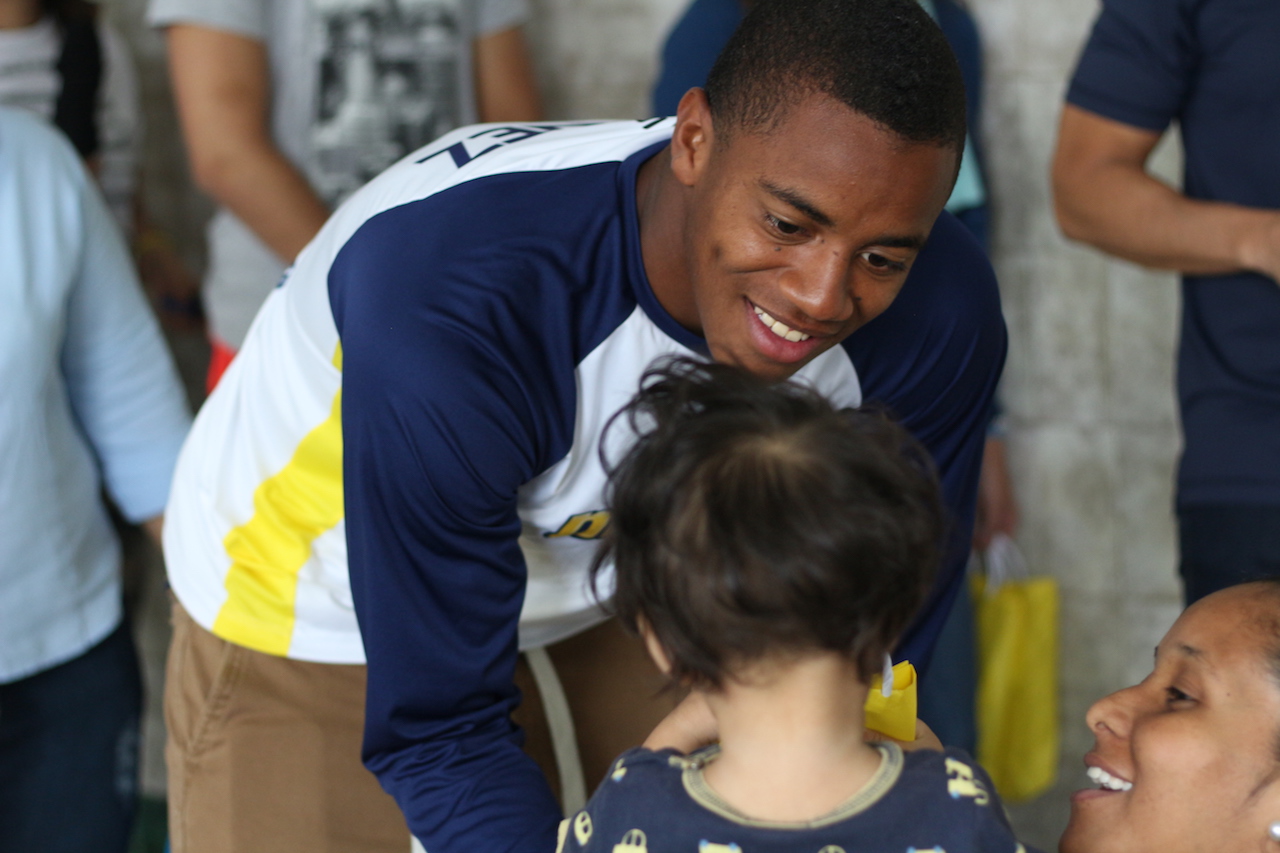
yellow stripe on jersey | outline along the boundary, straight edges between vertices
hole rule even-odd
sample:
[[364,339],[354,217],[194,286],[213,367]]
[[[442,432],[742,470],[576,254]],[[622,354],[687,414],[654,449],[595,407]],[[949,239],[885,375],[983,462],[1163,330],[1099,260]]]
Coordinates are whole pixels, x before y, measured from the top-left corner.
[[[247,522],[229,531],[223,545],[232,562],[224,583],[229,594],[213,625],[213,634],[231,642],[269,654],[287,656],[296,619],[295,602],[299,571],[310,557],[313,541],[340,521],[344,513],[342,471],[341,391],[339,387],[326,420],[301,439],[288,465],[256,487],[253,498],[254,514]],[[341,371],[342,353],[339,344],[332,363]]]

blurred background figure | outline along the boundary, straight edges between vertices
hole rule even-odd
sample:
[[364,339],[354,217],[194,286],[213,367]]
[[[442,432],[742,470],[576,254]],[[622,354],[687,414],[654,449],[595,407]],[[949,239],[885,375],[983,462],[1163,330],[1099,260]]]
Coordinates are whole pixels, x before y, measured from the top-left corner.
[[195,181],[221,206],[208,228],[209,265],[202,291],[213,353],[207,382],[210,390],[235,355],[259,307],[291,261],[345,197],[396,160],[447,131],[469,123],[529,121],[541,118],[541,106],[520,27],[529,15],[524,0],[283,0],[150,0],[149,20],[167,29],[171,74]]
[[[1280,48],[1280,5],[1249,0],[1105,0],[1074,74],[1062,114],[1053,172],[1057,218],[1067,235],[1135,263],[1182,272],[1182,324],[1177,370],[1177,391],[1185,443],[1177,474],[1177,508],[1185,600],[1189,603],[1225,586],[1280,573],[1280,226]],[[1147,172],[1148,161],[1167,127],[1177,121],[1185,155],[1184,188],[1180,192]]]
[[[964,594],[958,598],[921,685],[921,714],[945,744],[976,752],[974,631],[971,601]],[[956,55],[965,80],[969,128],[961,170],[946,209],[968,227],[985,251],[989,249],[989,205],[979,144],[975,133],[982,107],[982,54],[978,30],[968,10],[954,0],[921,0],[921,4],[937,22]],[[651,95],[655,115],[674,115],[680,99],[691,87],[702,86],[719,53],[754,0],[694,0],[672,28],[662,48],[659,73]],[[1018,509],[1008,471],[1002,424],[995,412],[984,455],[974,532],[974,551],[983,552],[997,533],[1012,536],[1018,524]]]
[[114,219],[132,248],[145,287],[166,326],[185,330],[200,327],[198,282],[186,269],[167,234],[150,220],[140,200],[140,165],[143,131],[138,82],[129,49],[115,29],[100,19],[97,6],[84,0],[0,0],[0,103],[26,109],[54,123],[69,138],[100,185]]
[[121,551],[102,496],[103,489],[125,517],[157,537],[175,460],[190,423],[184,395],[156,322],[145,302],[126,249],[97,189],[65,138],[27,112],[0,107],[0,408],[0,849],[7,851],[124,851],[136,803],[138,735],[141,689],[137,656],[121,610]]

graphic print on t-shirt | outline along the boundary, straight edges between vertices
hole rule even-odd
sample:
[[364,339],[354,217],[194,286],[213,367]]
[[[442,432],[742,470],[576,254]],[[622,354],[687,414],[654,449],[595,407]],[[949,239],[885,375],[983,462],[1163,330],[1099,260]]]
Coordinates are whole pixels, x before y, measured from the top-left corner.
[[319,194],[333,207],[398,159],[459,125],[458,83],[459,65],[464,52],[459,42],[461,30],[457,0],[323,0],[316,4],[325,45],[319,58],[316,124],[312,135],[312,155],[315,161],[314,180]]

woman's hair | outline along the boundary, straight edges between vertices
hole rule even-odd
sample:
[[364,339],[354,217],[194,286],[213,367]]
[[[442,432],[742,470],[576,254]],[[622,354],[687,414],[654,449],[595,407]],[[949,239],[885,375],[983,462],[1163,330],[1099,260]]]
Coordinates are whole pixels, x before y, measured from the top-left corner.
[[619,415],[639,438],[611,473],[607,499],[611,518],[592,569],[593,584],[611,560],[617,573],[613,609],[632,630],[643,617],[668,655],[677,681],[716,687],[732,669],[772,654],[834,651],[853,660],[863,680],[876,672],[930,589],[945,527],[933,465],[924,449],[880,411],[836,409],[815,391],[794,383],[769,384],[738,368],[677,358],[645,373],[640,392]]

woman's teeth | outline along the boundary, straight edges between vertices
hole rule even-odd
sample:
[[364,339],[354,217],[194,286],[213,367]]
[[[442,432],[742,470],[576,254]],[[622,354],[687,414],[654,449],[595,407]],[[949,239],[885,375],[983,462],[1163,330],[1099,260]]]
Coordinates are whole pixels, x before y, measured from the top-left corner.
[[789,327],[772,317],[757,306],[753,306],[756,314],[764,325],[770,329],[777,336],[791,342],[798,342],[808,340],[811,336]]
[[1123,779],[1113,776],[1101,768],[1092,766],[1087,768],[1086,774],[1090,780],[1107,790],[1120,791],[1128,791],[1133,787],[1132,783]]

